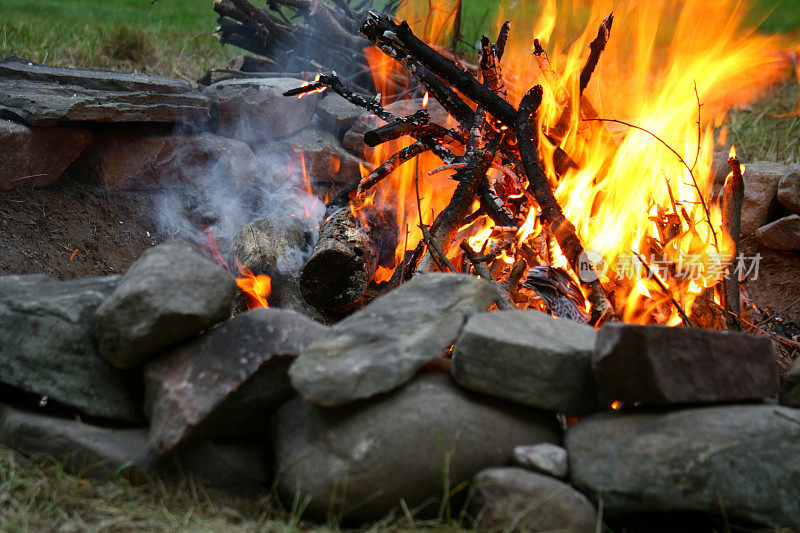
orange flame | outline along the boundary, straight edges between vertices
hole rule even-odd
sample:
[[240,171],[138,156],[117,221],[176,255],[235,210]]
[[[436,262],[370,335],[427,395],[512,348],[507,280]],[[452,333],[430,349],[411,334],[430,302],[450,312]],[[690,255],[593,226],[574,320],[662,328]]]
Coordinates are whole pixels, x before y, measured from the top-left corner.
[[261,307],[268,308],[268,298],[271,293],[271,278],[267,275],[254,275],[249,268],[239,265],[239,269],[243,277],[236,278],[236,284],[245,297],[246,304],[249,311]]

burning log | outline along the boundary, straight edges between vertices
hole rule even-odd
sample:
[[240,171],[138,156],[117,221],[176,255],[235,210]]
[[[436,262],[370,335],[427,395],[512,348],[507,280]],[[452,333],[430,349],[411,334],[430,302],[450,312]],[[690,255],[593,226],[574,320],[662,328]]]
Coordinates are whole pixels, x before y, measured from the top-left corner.
[[502,310],[517,309],[510,294],[513,291],[506,285],[497,283],[492,276],[484,257],[479,256],[469,245],[466,241],[461,241],[460,248],[464,251],[465,255],[473,266],[480,277],[488,281],[494,285],[497,290],[497,296],[494,303]]
[[590,54],[580,74],[580,80],[579,92],[582,96],[598,63],[600,56],[604,50],[610,36],[610,33],[613,22],[613,13],[601,23],[597,37],[590,43]]
[[722,202],[722,223],[725,230],[730,236],[733,242],[733,258],[729,275],[724,281],[724,287],[726,311],[726,323],[729,329],[741,330],[740,313],[740,306],[739,271],[737,265],[741,227],[741,213],[744,194],[744,182],[740,162],[733,151],[728,161],[732,171],[725,180]]
[[308,261],[301,269],[299,278],[300,290],[306,302],[327,314],[338,314],[352,310],[360,305],[373,275],[379,266],[393,266],[398,231],[393,215],[381,209],[365,207],[365,218],[369,226],[365,227],[349,208],[341,209],[330,217],[320,229],[319,238]]

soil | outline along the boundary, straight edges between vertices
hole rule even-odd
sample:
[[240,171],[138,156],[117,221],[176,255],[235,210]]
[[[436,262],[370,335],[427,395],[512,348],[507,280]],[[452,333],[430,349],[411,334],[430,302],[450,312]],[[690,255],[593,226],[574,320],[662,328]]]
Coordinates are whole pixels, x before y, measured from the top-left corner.
[[66,174],[60,181],[46,188],[0,192],[0,275],[42,273],[61,279],[121,273],[147,249],[165,240],[165,236],[159,234],[150,214],[161,193],[152,191],[140,192],[117,192],[109,191]]

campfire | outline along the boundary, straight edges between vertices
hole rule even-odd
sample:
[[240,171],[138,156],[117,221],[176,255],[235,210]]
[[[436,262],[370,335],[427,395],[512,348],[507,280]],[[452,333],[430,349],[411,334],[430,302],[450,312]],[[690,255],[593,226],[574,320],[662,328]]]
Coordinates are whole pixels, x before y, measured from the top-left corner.
[[[533,7],[517,10],[510,21],[498,22],[493,39],[481,38],[476,66],[468,64],[443,48],[444,31],[458,16],[457,10],[433,9],[441,19],[431,22],[405,2],[397,19],[372,12],[359,30],[381,53],[367,52],[379,97],[367,98],[350,90],[336,74],[318,75],[315,81],[284,94],[298,98],[311,91],[332,90],[386,123],[364,135],[371,166],[329,203],[318,247],[300,277],[306,293],[327,312],[343,312],[363,304],[364,297],[396,286],[418,273],[437,271],[468,272],[493,281],[500,289],[497,308],[535,308],[597,326],[606,321],[741,328],[739,282],[753,269],[752,260],[737,253],[743,168],[732,149],[722,195],[715,196],[711,167],[715,136],[730,105],[753,97],[785,73],[785,61],[767,52],[775,45],[768,37],[733,34],[746,14],[734,2],[680,3],[665,1],[623,5],[612,14],[610,2],[594,2],[580,14],[590,23],[581,31],[575,30],[577,17],[549,1],[540,13]],[[424,94],[419,108],[395,115],[381,104],[394,89],[401,70],[407,77],[409,90]],[[427,103],[434,99],[447,115],[443,122],[433,120]],[[672,38],[667,53],[656,53],[657,39]],[[412,28],[416,22],[427,31],[418,36]],[[384,248],[396,245],[392,258]]]

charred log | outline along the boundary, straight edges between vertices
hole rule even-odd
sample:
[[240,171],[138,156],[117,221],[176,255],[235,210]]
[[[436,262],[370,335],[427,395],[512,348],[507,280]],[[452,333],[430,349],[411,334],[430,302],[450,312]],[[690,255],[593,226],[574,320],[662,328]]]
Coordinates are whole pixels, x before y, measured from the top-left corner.
[[726,307],[726,322],[728,329],[741,330],[740,311],[740,295],[739,280],[740,274],[737,265],[741,227],[741,215],[744,192],[744,182],[740,162],[736,156],[731,156],[728,161],[732,171],[725,180],[723,191],[722,206],[722,225],[733,241],[733,257],[729,274],[724,281],[724,288]]

